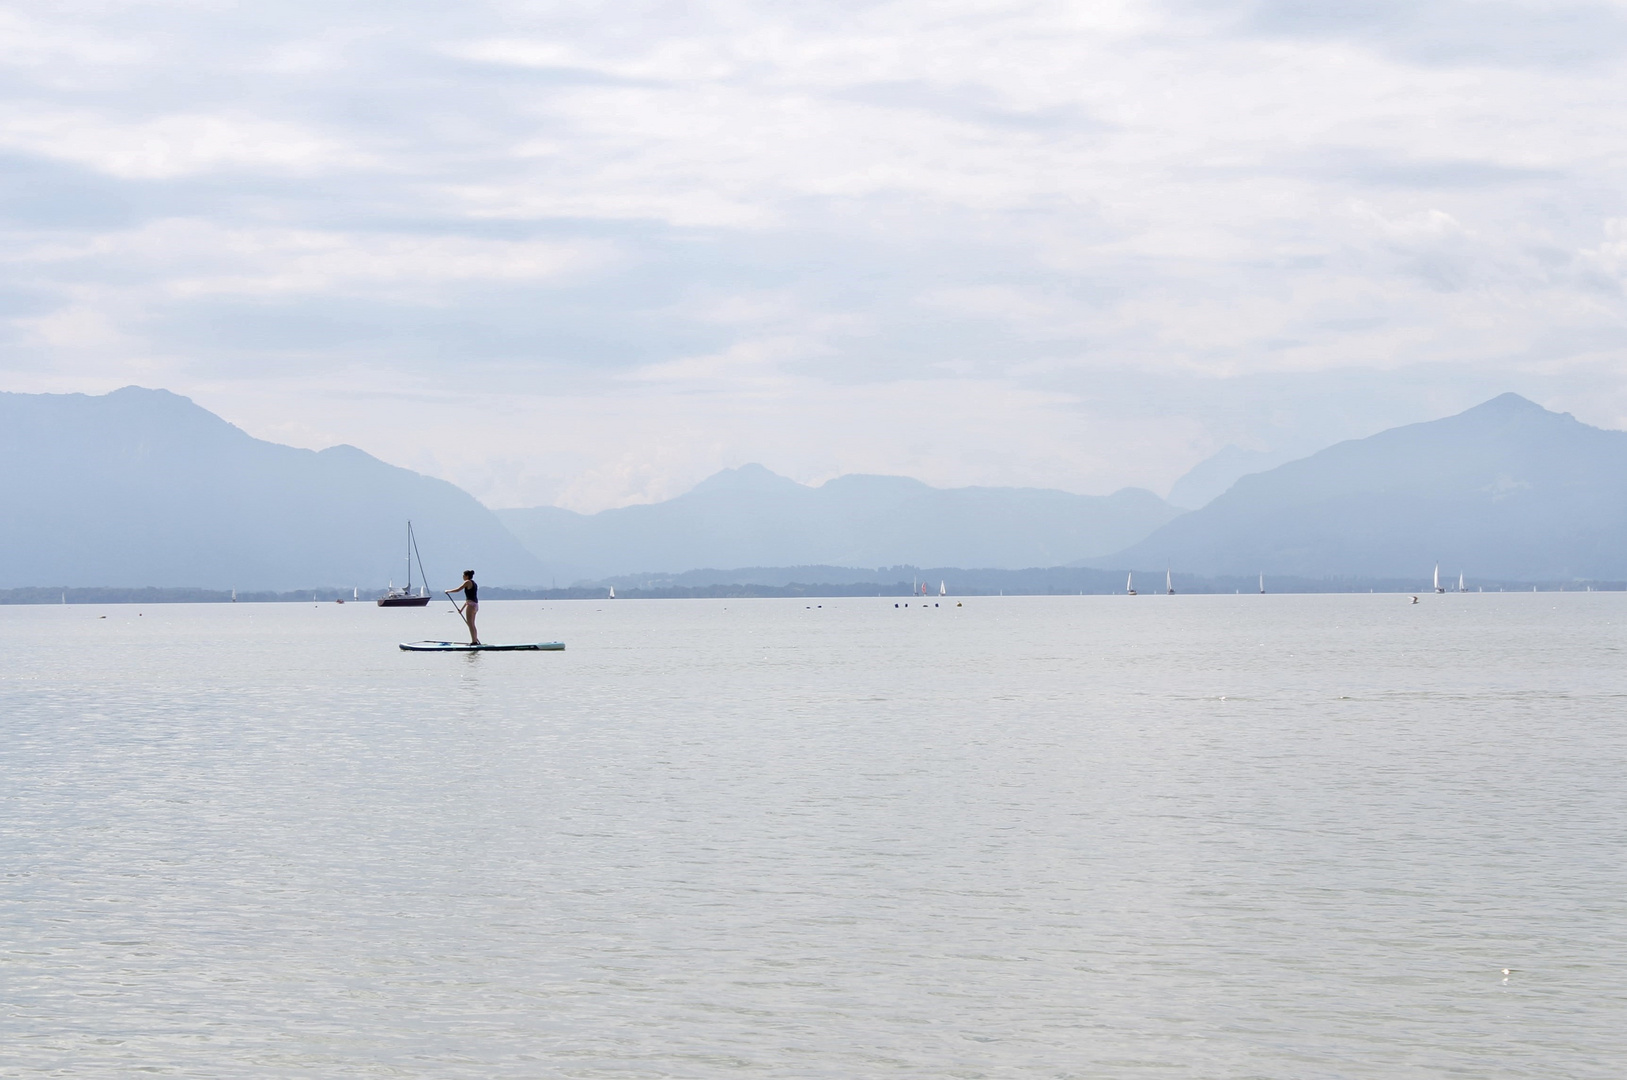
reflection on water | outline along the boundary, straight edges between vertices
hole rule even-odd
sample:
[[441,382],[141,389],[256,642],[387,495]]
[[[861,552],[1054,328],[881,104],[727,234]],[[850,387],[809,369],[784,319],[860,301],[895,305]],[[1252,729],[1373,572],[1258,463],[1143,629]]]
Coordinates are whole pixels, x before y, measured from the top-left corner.
[[388,1076],[684,1076],[1611,1077],[1627,1057],[1627,876],[1621,856],[1627,753],[1626,597],[1600,594],[1380,596],[973,598],[963,607],[894,609],[890,600],[501,603],[482,606],[482,631],[493,640],[567,640],[566,653],[404,654],[394,642],[448,634],[445,612],[291,605],[0,608],[10,647],[0,680],[0,988],[4,1075]]

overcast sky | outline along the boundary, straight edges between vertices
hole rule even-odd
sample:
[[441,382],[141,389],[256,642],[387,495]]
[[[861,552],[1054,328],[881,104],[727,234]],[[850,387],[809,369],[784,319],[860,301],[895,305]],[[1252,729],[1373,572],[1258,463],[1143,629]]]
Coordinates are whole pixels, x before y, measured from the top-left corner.
[[673,496],[719,468],[755,461],[807,483],[852,471],[913,475],[936,485],[1019,484],[1101,494],[1131,484],[1159,490],[1225,444],[1290,453],[1449,413],[1510,389],[1601,426],[1627,426],[1626,4],[1459,0],[888,3],[89,3],[13,0],[0,10],[0,390],[103,392],[132,382],[182,392],[258,436],[314,448],[342,442],[463,485],[494,507],[554,503],[585,510]]

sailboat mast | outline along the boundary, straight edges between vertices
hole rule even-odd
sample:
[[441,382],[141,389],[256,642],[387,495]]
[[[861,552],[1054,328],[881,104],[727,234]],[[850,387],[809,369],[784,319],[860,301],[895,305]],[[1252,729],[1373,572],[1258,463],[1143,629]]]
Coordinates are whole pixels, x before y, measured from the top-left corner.
[[416,547],[415,539],[412,535],[409,521],[409,544],[411,552],[411,557],[417,560],[419,568],[421,581],[421,594],[427,597],[427,573],[422,566],[421,555]]
[[406,593],[411,596],[412,543],[412,527],[410,519],[407,524],[407,549],[406,553],[407,573]]

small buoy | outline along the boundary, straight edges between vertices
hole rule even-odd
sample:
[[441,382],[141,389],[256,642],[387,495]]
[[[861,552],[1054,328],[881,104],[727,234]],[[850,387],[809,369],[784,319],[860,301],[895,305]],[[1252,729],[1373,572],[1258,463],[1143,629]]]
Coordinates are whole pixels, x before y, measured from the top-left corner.
[[958,602],[957,601],[956,607],[963,607],[962,603]]

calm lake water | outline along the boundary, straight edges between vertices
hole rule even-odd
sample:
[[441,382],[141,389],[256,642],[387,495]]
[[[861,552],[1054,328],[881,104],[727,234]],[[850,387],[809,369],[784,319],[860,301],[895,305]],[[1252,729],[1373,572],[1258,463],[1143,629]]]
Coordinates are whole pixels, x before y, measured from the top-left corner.
[[486,640],[567,640],[564,654],[405,655],[396,641],[456,635],[447,607],[402,612],[362,604],[0,608],[0,1072],[7,1076],[388,1077],[1612,1077],[1627,1070],[1627,595],[1547,594],[1386,596],[1177,596],[915,600],[494,602],[482,606]]

